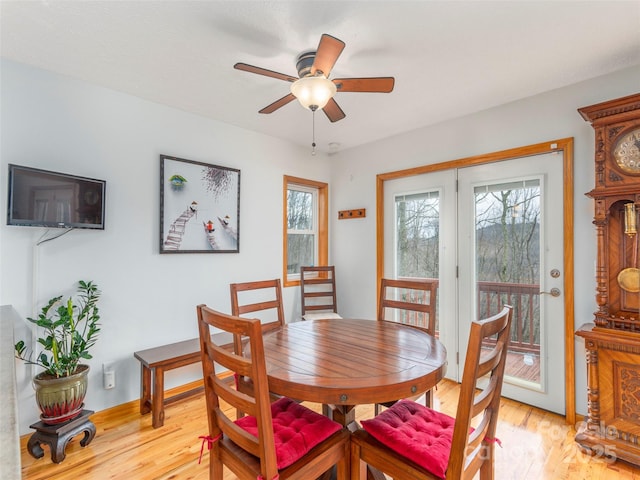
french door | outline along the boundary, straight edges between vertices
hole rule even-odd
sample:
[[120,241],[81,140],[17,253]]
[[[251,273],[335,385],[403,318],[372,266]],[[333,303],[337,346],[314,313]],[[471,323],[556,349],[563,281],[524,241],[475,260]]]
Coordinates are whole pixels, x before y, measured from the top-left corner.
[[459,270],[459,355],[464,359],[471,319],[483,318],[496,313],[502,304],[512,304],[514,311],[511,340],[502,395],[564,414],[564,307],[562,287],[563,283],[563,192],[562,157],[555,152],[458,170],[459,198],[458,218]]
[[440,340],[446,345],[449,358],[447,377],[460,382],[471,321],[497,313],[504,304],[514,305],[514,316],[503,395],[529,404],[560,413],[565,412],[565,335],[563,289],[563,164],[561,151],[485,164],[444,170],[386,181],[384,187],[384,276],[436,278],[439,282],[437,301],[437,328]]
[[458,366],[456,361],[452,361],[451,352],[457,352],[457,284],[455,264],[457,255],[456,238],[457,224],[448,220],[456,218],[457,196],[455,188],[457,171],[453,169],[421,175],[412,176],[385,182],[384,223],[385,246],[384,259],[384,276],[394,278],[425,278],[439,280],[436,298],[436,330],[448,353],[447,378],[458,381]]

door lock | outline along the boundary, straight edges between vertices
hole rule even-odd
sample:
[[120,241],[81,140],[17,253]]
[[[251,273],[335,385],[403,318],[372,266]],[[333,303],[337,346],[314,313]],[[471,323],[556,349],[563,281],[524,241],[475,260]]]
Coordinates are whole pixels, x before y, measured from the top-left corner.
[[549,292],[541,291],[540,294],[548,294],[552,296],[553,297],[558,297],[562,294],[561,293],[560,289],[553,287]]

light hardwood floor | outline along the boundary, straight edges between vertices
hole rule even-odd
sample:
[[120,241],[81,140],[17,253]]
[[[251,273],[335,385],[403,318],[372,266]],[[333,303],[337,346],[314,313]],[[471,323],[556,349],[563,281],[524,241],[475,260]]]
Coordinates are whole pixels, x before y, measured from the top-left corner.
[[[170,405],[166,410],[165,426],[157,429],[152,429],[150,415],[140,416],[136,401],[93,414],[91,418],[97,429],[96,437],[84,448],[79,445],[80,435],[72,440],[67,447],[65,460],[59,464],[51,463],[48,447],[44,446],[45,458],[33,459],[26,450],[27,435],[21,439],[23,479],[33,480],[40,479],[71,480],[108,479],[136,480],[141,479],[196,479],[203,480],[208,478],[208,457],[206,449],[200,465],[198,461],[201,447],[199,436],[208,433],[204,397],[200,395]],[[573,439],[575,432],[572,426],[565,425],[563,417],[504,398],[501,407],[497,436],[502,441],[502,448],[496,447],[495,479],[531,480],[550,479],[640,479],[640,471],[633,466],[623,462],[612,463],[605,460],[582,455]],[[435,407],[454,416],[459,390],[458,384],[443,380],[435,393]],[[373,406],[358,406],[357,418],[369,418],[373,412]],[[224,480],[234,480],[235,476],[228,472]],[[320,405],[311,405],[318,410]]]

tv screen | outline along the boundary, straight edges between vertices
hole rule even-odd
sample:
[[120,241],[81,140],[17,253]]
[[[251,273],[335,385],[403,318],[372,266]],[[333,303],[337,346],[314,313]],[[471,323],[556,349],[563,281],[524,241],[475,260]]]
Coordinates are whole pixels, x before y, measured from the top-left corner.
[[7,225],[32,226],[54,228],[73,228],[104,229],[105,181],[10,164],[8,180],[8,200]]

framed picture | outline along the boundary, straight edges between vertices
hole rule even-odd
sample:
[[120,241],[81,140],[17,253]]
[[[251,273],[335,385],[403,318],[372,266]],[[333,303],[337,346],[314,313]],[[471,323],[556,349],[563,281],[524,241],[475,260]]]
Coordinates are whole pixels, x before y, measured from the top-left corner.
[[241,170],[163,155],[160,155],[160,253],[239,253],[240,177]]

